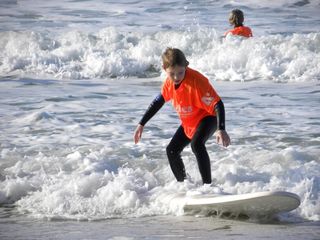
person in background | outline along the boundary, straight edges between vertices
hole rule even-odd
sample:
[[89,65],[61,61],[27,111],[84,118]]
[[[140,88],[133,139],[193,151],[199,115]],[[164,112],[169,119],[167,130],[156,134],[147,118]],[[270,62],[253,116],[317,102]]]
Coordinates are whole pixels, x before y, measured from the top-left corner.
[[138,143],[141,138],[145,124],[151,119],[166,102],[171,100],[174,107],[180,117],[181,123],[166,149],[167,155],[171,169],[178,182],[183,182],[187,177],[184,164],[181,157],[181,153],[186,146],[191,143],[191,148],[196,157],[203,184],[212,184],[210,159],[205,146],[206,142],[215,132],[217,143],[227,147],[230,143],[230,139],[225,129],[225,114],[224,105],[221,99],[207,78],[197,71],[188,67],[189,63],[182,51],[176,48],[167,48],[162,55],[162,66],[167,76],[162,86],[161,92],[153,101],[149,106],[139,123],[134,133],[134,142]]
[[235,35],[236,35],[248,38],[253,36],[252,31],[249,27],[243,25],[244,19],[244,15],[242,11],[238,9],[233,9],[235,10],[232,10],[229,16],[229,22],[234,28],[230,30],[229,30],[223,35],[226,36],[230,34]]

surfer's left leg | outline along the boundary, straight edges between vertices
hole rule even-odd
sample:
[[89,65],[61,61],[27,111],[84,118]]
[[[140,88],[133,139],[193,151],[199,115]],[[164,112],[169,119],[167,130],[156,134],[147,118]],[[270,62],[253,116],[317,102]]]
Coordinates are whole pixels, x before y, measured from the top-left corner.
[[209,184],[212,182],[211,173],[210,158],[206,149],[205,143],[213,134],[216,130],[217,126],[217,121],[216,117],[212,116],[209,116],[202,119],[191,141],[191,146],[192,150],[196,157],[198,164],[203,183],[204,184]]

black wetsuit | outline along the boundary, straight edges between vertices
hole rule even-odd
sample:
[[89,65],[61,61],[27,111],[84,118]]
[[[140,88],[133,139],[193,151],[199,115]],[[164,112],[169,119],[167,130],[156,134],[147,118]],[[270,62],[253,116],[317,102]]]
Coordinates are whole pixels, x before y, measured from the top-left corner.
[[[186,178],[186,174],[184,165],[181,157],[181,153],[186,146],[190,143],[192,150],[196,157],[201,176],[204,183],[211,183],[212,180],[211,175],[210,159],[205,146],[206,141],[211,137],[216,130],[225,130],[225,114],[224,105],[221,100],[215,105],[214,110],[217,116],[209,116],[205,117],[201,120],[193,137],[190,140],[185,134],[182,125],[178,128],[166,149],[167,154],[170,165],[175,177],[176,177],[177,181],[184,181]],[[160,93],[152,102],[149,106],[144,115],[139,123],[144,126],[159,110],[163,106],[165,102],[163,97]]]

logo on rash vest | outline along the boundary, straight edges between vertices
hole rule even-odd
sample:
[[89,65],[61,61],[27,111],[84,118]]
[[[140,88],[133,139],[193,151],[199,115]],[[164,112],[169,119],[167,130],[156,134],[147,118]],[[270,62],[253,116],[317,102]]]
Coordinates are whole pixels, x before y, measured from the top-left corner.
[[188,116],[192,114],[193,110],[192,106],[182,106],[178,105],[176,108],[176,110],[179,114],[180,116],[184,117]]
[[215,98],[209,95],[211,94],[207,92],[206,94],[207,95],[201,98],[202,102],[208,106],[211,104],[214,99]]

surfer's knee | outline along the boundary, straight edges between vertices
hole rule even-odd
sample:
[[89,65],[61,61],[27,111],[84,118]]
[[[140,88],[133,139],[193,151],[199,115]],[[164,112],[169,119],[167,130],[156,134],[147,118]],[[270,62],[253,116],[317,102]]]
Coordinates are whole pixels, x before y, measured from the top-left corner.
[[206,150],[205,144],[200,141],[194,141],[192,142],[191,143],[191,148],[193,152],[193,153],[197,154],[195,153],[199,153],[203,151],[207,151]]
[[166,148],[166,152],[169,159],[177,154],[176,153],[176,152],[169,144]]

